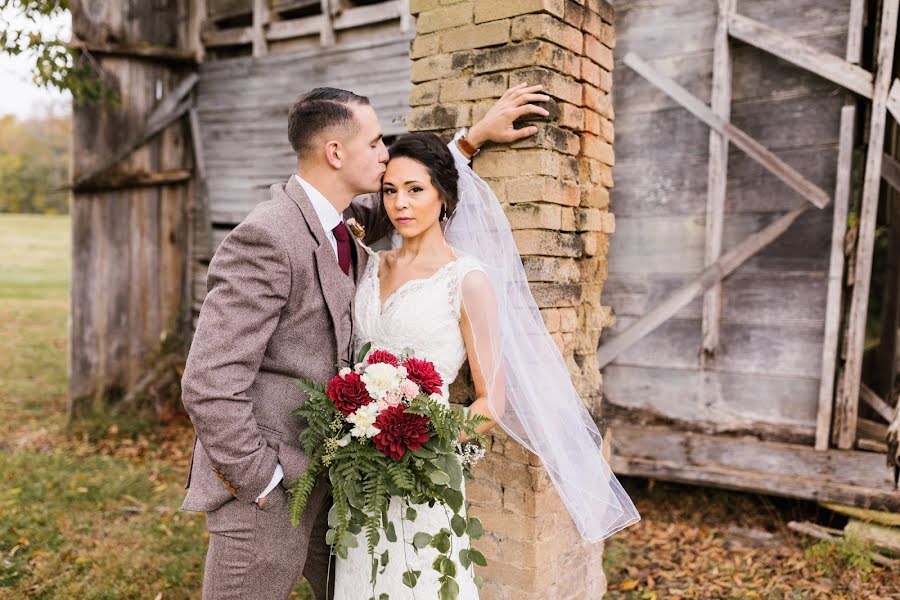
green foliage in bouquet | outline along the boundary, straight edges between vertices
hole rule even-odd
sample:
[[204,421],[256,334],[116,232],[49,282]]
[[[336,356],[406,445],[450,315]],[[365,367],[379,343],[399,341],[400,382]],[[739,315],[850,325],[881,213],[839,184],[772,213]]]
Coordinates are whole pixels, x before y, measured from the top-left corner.
[[[346,419],[327,394],[325,384],[299,379],[297,384],[308,394],[308,400],[291,414],[305,419],[307,425],[300,435],[301,446],[310,458],[309,466],[301,476],[291,484],[290,518],[296,528],[319,477],[326,471],[332,487],[333,505],[329,513],[326,540],[335,555],[347,559],[349,548],[357,547],[362,533],[372,562],[373,591],[377,576],[389,563],[388,551],[376,557],[375,550],[382,534],[391,542],[397,542],[396,526],[388,520],[388,506],[392,496],[400,497],[404,507],[401,513],[401,534],[414,553],[428,546],[439,553],[432,566],[439,574],[440,587],[439,600],[451,600],[458,597],[459,587],[456,581],[456,564],[451,558],[455,553],[463,567],[468,569],[472,564],[486,566],[484,555],[472,548],[453,548],[451,532],[458,537],[467,533],[470,539],[478,539],[483,532],[479,519],[460,515],[464,504],[462,489],[463,478],[472,478],[468,469],[461,464],[459,438],[462,431],[471,439],[483,444],[484,438],[475,429],[490,420],[478,414],[467,414],[460,408],[445,405],[422,393],[408,402],[405,412],[427,418],[431,429],[431,436],[419,449],[407,451],[399,461],[382,453],[368,437],[355,437],[348,443]],[[409,504],[427,504],[431,507],[440,502],[447,508],[448,526],[436,532],[415,532],[411,539],[406,537],[406,521],[415,521],[417,511]],[[403,576],[404,585],[414,588],[422,572],[408,569]],[[368,351],[368,345],[360,353],[360,364]],[[475,582],[480,588],[481,578],[475,575]]]

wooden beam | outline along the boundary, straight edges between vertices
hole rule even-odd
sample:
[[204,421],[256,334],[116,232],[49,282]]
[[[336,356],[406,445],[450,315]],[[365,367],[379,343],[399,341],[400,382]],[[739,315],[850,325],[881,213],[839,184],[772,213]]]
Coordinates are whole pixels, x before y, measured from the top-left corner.
[[193,0],[190,5],[189,42],[194,50],[198,63],[202,63],[205,58],[205,48],[202,37],[204,23],[208,16],[208,9],[207,0]]
[[864,383],[860,383],[860,399],[865,402],[888,423],[892,422],[894,410],[885,402],[872,390]]
[[[722,246],[724,212],[727,188],[728,141],[719,131],[711,129],[709,135],[709,163],[707,201],[705,225],[705,264],[709,265],[720,257]],[[713,77],[711,99],[711,110],[726,123],[730,120],[732,61],[728,36],[728,21],[735,8],[735,0],[719,0],[717,27],[714,39]],[[704,294],[702,316],[701,366],[713,357],[718,347],[722,304],[721,283],[717,282]]]
[[760,231],[747,238],[706,268],[696,277],[671,294],[668,298],[644,315],[619,335],[599,347],[597,357],[601,369],[615,359],[617,355],[647,335],[710,287],[723,279],[760,250],[776,239],[811,205],[804,203]]
[[709,126],[714,129],[814,205],[821,208],[828,204],[830,199],[828,194],[760,144],[749,135],[718,116],[707,105],[669,78],[659,72],[632,51],[624,57],[624,63],[660,89]]
[[400,28],[402,32],[410,32],[415,30],[415,20],[411,14],[409,0],[400,0],[400,6],[399,10],[400,14]]
[[321,11],[323,18],[321,22],[320,39],[320,46],[327,47],[333,46],[336,42],[335,30],[332,18],[332,12],[331,8],[332,0],[320,0]]
[[333,26],[335,30],[341,30],[364,26],[386,21],[402,18],[401,5],[400,0],[393,0],[389,2],[383,2],[366,6],[360,6],[346,9],[340,12],[333,20]]
[[252,42],[253,46],[252,53],[254,57],[263,56],[268,53],[268,45],[265,30],[270,20],[269,0],[253,0],[253,21],[252,28],[253,40]]
[[290,39],[316,34],[320,34],[324,26],[324,21],[326,17],[323,15],[315,15],[315,16],[271,22],[267,31],[266,36],[269,41],[274,41]]
[[729,22],[729,32],[733,37],[816,74],[866,98],[872,99],[874,77],[871,73],[856,65],[782,33],[775,29],[741,15],[733,14]]
[[[825,319],[817,414],[815,449],[822,452],[828,448],[831,435],[836,371],[838,359],[845,261],[844,248],[852,180],[853,147],[855,139],[856,105],[857,100],[852,94],[846,93],[841,111],[832,226]],[[851,0],[847,44],[845,56],[849,63],[858,63],[861,58],[865,0]]]
[[205,29],[201,35],[204,45],[208,48],[213,48],[239,45],[252,44],[254,40],[254,34],[253,27],[239,27],[219,30],[211,29]]
[[855,278],[847,324],[847,358],[843,372],[843,379],[835,405],[835,441],[838,448],[845,449],[851,448],[855,439],[863,356],[868,299],[870,289],[875,227],[880,189],[888,94],[892,79],[893,60],[896,37],[899,0],[883,0],[875,82],[869,133],[869,140],[863,185],[854,270]]
[[145,43],[139,44],[118,44],[104,43],[97,41],[86,41],[75,38],[69,43],[71,47],[87,51],[93,54],[125,57],[159,62],[188,64],[195,65],[199,63],[195,52],[189,49],[157,46]]
[[896,121],[900,122],[900,79],[895,79],[891,87],[888,98],[887,105],[888,110]]
[[92,193],[144,187],[179,184],[188,181],[192,178],[191,170],[181,169],[173,169],[157,172],[134,171],[134,172],[102,174],[81,183],[72,190],[78,193]]
[[835,196],[830,251],[828,283],[826,297],[825,329],[823,341],[822,362],[817,411],[817,422],[815,448],[820,451],[826,450],[829,446],[834,400],[835,374],[837,364],[841,317],[841,300],[843,288],[844,264],[844,247],[851,187],[854,132],[856,116],[855,99],[849,98],[841,110],[839,138],[839,149],[836,170]]

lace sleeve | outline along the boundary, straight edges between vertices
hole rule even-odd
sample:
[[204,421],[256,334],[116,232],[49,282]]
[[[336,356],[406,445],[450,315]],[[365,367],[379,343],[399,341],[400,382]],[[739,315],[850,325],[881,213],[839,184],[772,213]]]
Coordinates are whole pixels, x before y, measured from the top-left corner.
[[457,319],[460,317],[463,298],[463,288],[468,274],[474,271],[479,271],[485,273],[484,268],[475,258],[464,256],[457,259],[456,267],[453,271],[453,275],[450,279],[449,284],[449,292],[450,304]]

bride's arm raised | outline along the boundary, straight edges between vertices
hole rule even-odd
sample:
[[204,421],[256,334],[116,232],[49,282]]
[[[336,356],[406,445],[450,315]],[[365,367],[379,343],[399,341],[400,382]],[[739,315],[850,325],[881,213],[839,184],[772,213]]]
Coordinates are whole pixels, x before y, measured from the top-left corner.
[[[531,103],[549,101],[550,97],[540,93],[541,85],[528,86],[523,83],[508,89],[479,122],[472,126],[465,134],[465,138],[476,152],[487,142],[500,143],[510,143],[536,134],[538,130],[537,126],[528,126],[517,129],[513,123],[518,119],[530,115],[549,116],[548,110]],[[366,230],[365,242],[371,244],[389,232],[390,223],[384,214],[379,192],[356,197],[348,210],[352,215]],[[451,151],[464,157],[467,163],[473,157],[458,144],[458,133],[448,145]]]
[[[482,433],[492,428],[505,412],[505,382],[503,370],[497,303],[491,284],[486,274],[479,270],[472,270],[463,277],[460,313],[460,324],[475,389],[475,399],[469,406],[470,412],[479,414],[491,420],[477,428],[478,433]],[[459,442],[464,442],[469,438],[463,433]]]

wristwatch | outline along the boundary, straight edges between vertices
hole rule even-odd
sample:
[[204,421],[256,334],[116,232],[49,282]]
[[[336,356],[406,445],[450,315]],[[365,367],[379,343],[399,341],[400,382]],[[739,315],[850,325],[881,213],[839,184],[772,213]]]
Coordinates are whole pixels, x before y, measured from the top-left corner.
[[480,152],[480,148],[474,147],[468,140],[466,136],[468,132],[468,128],[464,128],[456,135],[456,141],[460,149],[467,155],[472,158]]

